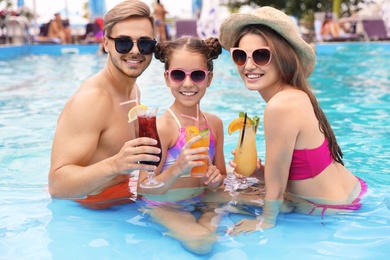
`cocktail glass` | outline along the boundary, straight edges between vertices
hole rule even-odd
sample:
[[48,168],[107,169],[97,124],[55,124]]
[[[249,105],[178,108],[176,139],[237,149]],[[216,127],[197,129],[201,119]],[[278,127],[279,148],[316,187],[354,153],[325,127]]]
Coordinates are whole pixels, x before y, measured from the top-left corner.
[[[192,144],[191,148],[208,147],[209,147],[210,143],[210,133],[209,129],[205,130],[202,131],[198,133],[186,132],[186,140],[187,142],[192,138],[199,135],[201,136],[201,139]],[[204,164],[200,166],[196,166],[192,168],[190,173],[191,177],[196,177],[200,178],[205,176],[208,168],[208,158],[204,159],[200,159],[199,161],[202,161]],[[203,152],[201,152],[201,154],[208,155],[207,151]]]
[[[236,165],[235,171],[240,174],[246,176],[250,176],[255,170],[257,166],[257,159],[256,136],[256,125],[246,124],[240,131],[239,140],[235,152],[234,157],[234,161]],[[238,189],[244,189],[248,187],[246,177],[241,179],[239,184]]]
[[[158,108],[149,108],[145,109],[137,109],[137,116],[139,127],[139,137],[149,137],[157,140],[157,144],[154,146],[161,149],[161,145],[157,129],[156,123],[156,119]],[[140,184],[140,187],[145,188],[157,188],[162,186],[165,184],[162,182],[160,182],[155,179],[155,171],[148,171],[148,180],[144,183]],[[160,161],[156,162],[152,161],[142,161],[139,163],[158,166]],[[157,156],[161,159],[162,154],[161,152],[158,154],[152,154]]]
[[[240,130],[239,137],[234,156],[234,161],[236,165],[235,171],[240,174],[246,176],[250,176],[255,170],[257,166],[256,134],[258,121],[257,121],[252,124],[253,120],[249,120],[245,113],[244,121]],[[240,191],[248,188],[249,186],[246,177],[239,179],[234,175],[231,175],[225,179],[226,187],[232,197],[231,203],[235,205],[237,204],[237,197]]]

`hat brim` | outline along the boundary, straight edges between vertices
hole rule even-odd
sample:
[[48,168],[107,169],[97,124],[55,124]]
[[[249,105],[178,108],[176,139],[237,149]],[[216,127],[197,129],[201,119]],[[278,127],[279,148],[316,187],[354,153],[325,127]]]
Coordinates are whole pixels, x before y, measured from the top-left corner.
[[288,41],[297,53],[298,56],[301,61],[302,65],[305,69],[305,76],[307,77],[314,71],[315,61],[315,51],[300,35],[298,28],[291,18],[284,13],[272,7],[263,7],[256,9],[253,13],[247,14],[233,14],[226,19],[221,25],[219,39],[223,47],[227,50],[233,47],[238,38],[241,30],[248,25],[264,25],[270,27]]

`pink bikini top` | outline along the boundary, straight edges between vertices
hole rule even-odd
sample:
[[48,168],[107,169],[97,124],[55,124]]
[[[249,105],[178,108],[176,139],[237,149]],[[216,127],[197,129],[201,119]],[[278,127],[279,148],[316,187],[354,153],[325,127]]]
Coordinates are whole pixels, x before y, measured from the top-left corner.
[[319,174],[329,165],[334,161],[330,153],[328,146],[328,141],[325,137],[323,144],[319,148],[310,149],[294,150],[291,163],[289,174],[289,180],[301,180],[311,178],[313,178]]

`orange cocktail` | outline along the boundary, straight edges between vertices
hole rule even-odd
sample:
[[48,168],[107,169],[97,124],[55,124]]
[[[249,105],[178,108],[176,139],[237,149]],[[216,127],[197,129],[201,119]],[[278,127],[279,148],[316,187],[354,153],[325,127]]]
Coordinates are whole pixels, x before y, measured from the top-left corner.
[[[205,129],[200,132],[195,130],[196,131],[186,131],[186,140],[187,142],[192,138],[199,135],[201,136],[201,139],[192,144],[191,148],[208,147],[209,147],[210,143],[210,133],[209,129]],[[208,169],[208,158],[198,160],[203,162],[203,165],[193,167],[190,173],[192,178],[193,177],[204,177]],[[208,155],[207,151],[203,152],[201,152],[201,154]],[[188,129],[191,128],[190,126]]]

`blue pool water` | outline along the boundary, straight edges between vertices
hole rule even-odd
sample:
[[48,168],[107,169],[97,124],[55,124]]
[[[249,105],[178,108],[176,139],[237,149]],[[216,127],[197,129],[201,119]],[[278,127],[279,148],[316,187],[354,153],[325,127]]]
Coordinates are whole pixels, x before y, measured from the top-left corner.
[[[369,188],[361,210],[348,214],[322,217],[293,214],[280,214],[277,227],[262,232],[234,237],[225,235],[224,230],[233,223],[241,219],[242,215],[229,215],[220,224],[219,233],[221,237],[211,253],[205,256],[198,256],[188,252],[175,240],[165,235],[162,227],[151,223],[138,212],[135,204],[115,207],[109,210],[97,211],[82,208],[72,201],[52,200],[47,191],[47,175],[49,167],[51,144],[57,118],[65,102],[84,79],[101,69],[107,57],[92,54],[76,55],[36,55],[17,57],[8,61],[0,60],[0,259],[241,259],[387,259],[390,254],[390,87],[390,43],[376,44],[355,43],[317,46],[317,68],[310,79],[320,103],[334,129],[339,143],[344,153],[346,166],[357,175],[367,181]],[[214,80],[201,105],[202,109],[218,114],[224,122],[226,137],[225,153],[227,161],[232,159],[230,152],[236,145],[237,135],[228,136],[226,126],[241,111],[246,111],[251,115],[258,115],[262,118],[264,103],[258,94],[245,89],[228,56],[226,52],[215,63]],[[149,68],[138,81],[143,94],[142,103],[147,105],[158,104],[162,111],[171,104],[172,98],[163,81],[163,64],[154,60]],[[258,134],[258,155],[264,160],[264,141],[261,125]]]

